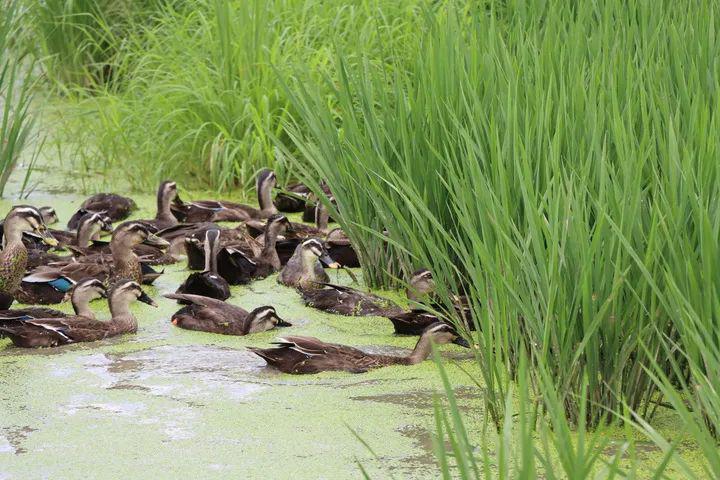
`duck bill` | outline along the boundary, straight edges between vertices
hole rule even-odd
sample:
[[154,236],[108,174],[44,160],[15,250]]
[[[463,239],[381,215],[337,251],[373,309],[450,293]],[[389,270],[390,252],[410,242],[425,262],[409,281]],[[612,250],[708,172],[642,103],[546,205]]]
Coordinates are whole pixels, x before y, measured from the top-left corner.
[[33,232],[36,233],[41,239],[43,243],[52,247],[58,246],[59,242],[46,230],[42,230],[44,231],[37,231]]
[[162,248],[166,248],[170,246],[170,243],[154,234],[150,234],[147,239],[142,243],[144,243],[148,245],[157,247]]
[[470,345],[468,341],[462,337],[457,337],[451,342],[462,347],[466,348],[470,348]]
[[157,308],[158,306],[155,301],[151,298],[144,292],[138,297],[138,301],[145,303],[149,305]]
[[319,259],[322,264],[327,267],[333,269],[338,269],[342,267],[339,263],[334,260],[327,254],[323,254]]
[[276,327],[291,327],[292,325],[291,323],[277,316],[276,315],[277,324],[276,322]]

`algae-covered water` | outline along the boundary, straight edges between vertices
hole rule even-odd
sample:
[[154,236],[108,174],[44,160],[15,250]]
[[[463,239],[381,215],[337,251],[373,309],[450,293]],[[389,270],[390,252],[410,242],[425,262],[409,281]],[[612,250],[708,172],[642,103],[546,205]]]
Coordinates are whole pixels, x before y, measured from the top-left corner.
[[[101,342],[31,351],[14,348],[8,340],[0,340],[0,479],[55,478],[359,478],[359,463],[378,479],[391,473],[399,478],[435,478],[430,434],[433,396],[441,387],[432,361],[412,367],[391,367],[362,374],[327,373],[311,376],[283,375],[266,367],[264,361],[247,351],[246,346],[266,346],[279,334],[299,334],[384,352],[403,352],[414,346],[415,338],[393,336],[391,322],[381,318],[349,318],[327,314],[305,307],[295,291],[277,284],[274,276],[246,287],[233,287],[230,301],[249,309],[262,305],[273,305],[294,327],[243,337],[224,336],[181,330],[168,321],[178,306],[160,295],[174,291],[188,273],[183,262],[169,267],[147,292],[160,304],[158,309],[137,302],[133,308],[139,320],[138,333]],[[58,192],[64,185],[59,179],[55,185],[44,181],[25,203],[55,206],[63,224],[84,196]],[[477,394],[469,379],[456,368],[449,366],[462,403],[473,402]],[[442,348],[445,355],[472,369],[467,351],[453,345]],[[154,195],[134,196],[141,207],[139,219],[153,216]],[[19,200],[0,200],[2,213]],[[107,318],[107,306],[96,302],[101,318]],[[368,444],[380,458],[376,459],[358,437]],[[332,280],[349,283],[345,273]]]

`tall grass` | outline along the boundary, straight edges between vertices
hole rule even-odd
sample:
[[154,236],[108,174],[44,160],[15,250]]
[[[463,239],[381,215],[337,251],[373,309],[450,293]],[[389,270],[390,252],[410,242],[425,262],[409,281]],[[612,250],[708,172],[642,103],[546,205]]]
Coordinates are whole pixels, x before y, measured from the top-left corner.
[[29,73],[32,67],[30,62],[26,61],[21,48],[15,41],[19,35],[22,16],[19,2],[12,0],[0,0],[0,196],[2,196],[9,177],[17,163],[21,153],[30,139],[34,123],[34,118],[30,111],[30,107],[33,96],[32,91],[33,81]]
[[347,5],[300,0],[244,1],[190,0],[158,10],[150,25],[126,39],[120,56],[116,57],[123,65],[123,80],[81,103],[78,111],[81,121],[72,136],[91,146],[83,153],[89,165],[101,163],[108,173],[124,164],[134,186],[147,189],[160,178],[173,176],[195,186],[226,190],[238,185],[249,186],[260,167],[274,166],[284,177],[286,164],[278,156],[272,138],[285,139],[283,124],[292,108],[278,78],[292,73],[291,66],[300,61],[317,77],[334,75],[334,45],[342,46],[350,63],[361,52],[371,54],[374,64],[384,64],[393,52],[380,49],[378,39],[404,47],[416,37],[411,20],[422,1],[400,2],[385,0],[359,1]]
[[[487,10],[472,3],[426,13],[427,29],[422,46],[397,68],[379,69],[338,61],[341,81],[315,85],[310,78],[287,84],[297,116],[287,129],[299,153],[296,160],[306,179],[325,178],[339,205],[333,213],[357,246],[368,284],[386,285],[420,265],[432,267],[452,317],[449,292],[467,293],[471,301],[486,401],[498,430],[505,422],[505,402],[522,351],[532,358],[531,384],[538,395],[540,383],[548,378],[570,424],[596,426],[608,420],[607,412],[628,408],[649,419],[662,392],[646,365],[676,363],[683,372],[687,361],[665,347],[665,338],[683,342],[682,349],[700,360],[697,340],[685,332],[690,322],[676,307],[691,308],[708,333],[718,318],[713,307],[717,290],[701,290],[715,274],[711,257],[699,255],[718,244],[718,119],[718,54],[716,5],[706,2],[605,2],[578,6],[560,1],[535,1],[518,3],[488,2]],[[716,332],[704,338],[708,345],[718,347]],[[699,15],[686,15],[691,3]],[[668,372],[673,383],[679,373]]]

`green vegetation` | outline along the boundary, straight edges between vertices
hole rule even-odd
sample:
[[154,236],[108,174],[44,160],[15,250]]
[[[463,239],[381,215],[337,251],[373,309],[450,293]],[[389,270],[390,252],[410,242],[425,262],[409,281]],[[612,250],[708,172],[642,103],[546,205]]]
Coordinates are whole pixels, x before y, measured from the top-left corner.
[[14,42],[18,35],[22,19],[20,3],[14,0],[2,0],[0,4],[0,196],[3,195],[4,188],[12,171],[17,163],[20,155],[29,142],[33,129],[34,119],[29,110],[32,99],[33,80],[28,76],[28,71],[33,67],[25,61],[21,47]]
[[[330,209],[358,250],[369,286],[396,286],[416,267],[432,268],[444,306],[442,314],[462,327],[452,306],[452,294],[467,294],[471,306],[477,377],[493,435],[519,438],[497,452],[475,451],[456,410],[437,411],[439,437],[451,440],[452,456],[438,443],[441,468],[453,463],[463,477],[535,478],[539,469],[549,478],[588,478],[604,467],[609,475],[628,475],[605,452],[604,427],[634,426],[667,451],[668,461],[683,462],[650,426],[659,409],[673,408],[701,454],[703,475],[720,478],[719,448],[720,395],[715,384],[720,372],[720,239],[718,123],[720,56],[717,6],[710,1],[567,2],[556,0],[461,2],[359,0],[343,6],[307,0],[237,1],[192,0],[144,3],[145,14],[112,15],[97,1],[83,11],[32,17],[41,34],[47,72],[73,96],[59,107],[76,115],[67,126],[86,165],[101,166],[109,176],[118,168],[135,187],[149,189],[163,176],[221,190],[248,185],[259,167],[272,165],[284,178],[297,177],[318,189],[319,179],[326,180],[338,204]],[[93,23],[71,22],[72,35],[54,41],[52,23],[80,17]],[[98,74],[111,64],[112,80]],[[634,458],[634,448],[621,452]]]

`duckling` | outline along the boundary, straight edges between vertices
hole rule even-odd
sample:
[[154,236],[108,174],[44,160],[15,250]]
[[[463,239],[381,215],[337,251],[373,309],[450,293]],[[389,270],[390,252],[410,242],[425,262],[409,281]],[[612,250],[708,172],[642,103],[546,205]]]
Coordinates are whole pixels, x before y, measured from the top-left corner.
[[[95,314],[89,306],[90,301],[100,298],[104,298],[107,296],[106,289],[102,282],[96,279],[86,279],[76,285],[72,291],[71,302],[76,316],[81,316],[87,318],[95,319]],[[0,318],[5,319],[51,318],[63,318],[72,315],[55,309],[44,307],[26,307],[24,308],[4,310],[0,311]]]
[[259,209],[247,205],[224,201],[204,200],[183,203],[174,206],[173,211],[177,218],[184,222],[191,223],[209,221],[244,221],[249,219],[266,218],[278,213],[272,201],[272,190],[276,184],[276,176],[271,170],[265,169],[259,173],[256,181]]
[[28,304],[39,304],[58,303],[64,300],[66,294],[76,282],[91,277],[102,281],[129,278],[139,283],[147,282],[153,280],[163,272],[154,272],[150,267],[144,265],[134,251],[134,247],[144,242],[159,247],[167,246],[167,243],[150,232],[144,224],[132,221],[121,223],[114,231],[110,245],[112,253],[110,256],[102,254],[91,255],[65,262],[38,267],[22,279],[22,289],[18,291],[18,300]]
[[181,294],[193,294],[216,299],[225,300],[230,297],[230,290],[228,282],[221,276],[218,273],[217,257],[219,248],[219,230],[215,229],[211,229],[206,232],[205,243],[205,268],[203,272],[192,272],[182,285],[177,289],[176,293]]
[[411,353],[406,356],[398,356],[371,354],[350,346],[326,343],[312,337],[294,336],[282,337],[273,343],[280,346],[274,348],[264,349],[250,347],[249,350],[264,359],[268,365],[285,373],[294,374],[312,374],[324,371],[345,371],[353,373],[364,373],[371,369],[394,365],[414,365],[422,362],[431,354],[432,343],[441,344],[454,343],[464,347],[469,347],[468,343],[448,325],[443,323],[435,323],[426,329]]
[[189,304],[172,315],[172,323],[178,327],[191,330],[230,335],[245,335],[268,330],[278,327],[288,327],[293,325],[278,316],[274,308],[270,306],[259,307],[249,312],[240,307],[215,299],[197,295],[179,294],[166,294],[164,297]]
[[329,282],[329,277],[323,268],[323,264],[330,268],[340,268],[340,265],[330,257],[321,242],[317,239],[308,239],[298,245],[293,255],[282,270],[278,278],[278,282],[287,286],[305,288],[312,287],[319,283],[325,283]]
[[102,213],[110,219],[110,222],[115,222],[123,220],[129,217],[131,213],[137,210],[137,205],[132,199],[119,195],[111,193],[98,193],[86,199],[68,222],[68,230],[76,230],[80,219],[88,213]]
[[137,329],[137,321],[128,308],[130,303],[136,300],[156,307],[155,302],[145,293],[137,282],[130,280],[124,279],[118,281],[110,291],[108,297],[110,307],[111,317],[110,321],[100,321],[78,315],[58,318],[4,319],[0,319],[0,333],[10,338],[15,346],[26,348],[55,347],[71,343],[86,342],[91,342],[104,339],[126,333],[135,333]]
[[176,182],[170,181],[162,181],[158,188],[157,195],[157,211],[154,219],[146,220],[140,220],[150,231],[151,233],[155,233],[178,224],[178,220],[173,214],[172,209],[172,205],[182,203],[178,196]]
[[49,246],[56,246],[57,242],[48,232],[39,210],[34,207],[23,205],[12,208],[5,218],[4,225],[3,249],[0,253],[0,309],[9,309],[20,289],[22,278],[27,267],[28,253],[22,239],[23,232],[29,231],[38,234]]

